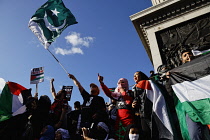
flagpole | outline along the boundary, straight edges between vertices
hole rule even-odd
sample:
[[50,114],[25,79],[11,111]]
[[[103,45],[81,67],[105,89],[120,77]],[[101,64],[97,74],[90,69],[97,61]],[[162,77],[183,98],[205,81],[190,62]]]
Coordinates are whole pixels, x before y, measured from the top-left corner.
[[36,93],[38,93],[38,84],[36,84]]
[[47,49],[50,53],[60,65],[66,73],[67,75],[68,73],[67,71],[63,66],[58,60],[52,53],[49,49]]

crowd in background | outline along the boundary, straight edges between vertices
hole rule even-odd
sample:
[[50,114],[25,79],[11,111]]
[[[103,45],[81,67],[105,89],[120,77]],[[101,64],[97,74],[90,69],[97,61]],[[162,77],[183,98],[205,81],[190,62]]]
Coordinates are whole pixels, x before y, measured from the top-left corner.
[[[68,73],[68,77],[73,80],[74,84],[78,87],[84,102],[75,101],[73,110],[68,104],[68,101],[66,97],[66,91],[62,90],[56,93],[54,86],[54,79],[51,79],[50,83],[51,87],[50,88],[54,101],[52,102],[48,96],[44,95],[38,99],[38,95],[28,98],[27,107],[27,111],[2,122],[0,122],[0,139],[3,140],[78,140],[90,140],[94,139],[99,140],[157,140],[163,139],[164,140],[179,140],[183,139],[180,129],[173,98],[174,94],[169,81],[170,73],[170,69],[165,65],[158,66],[157,73],[151,70],[149,77],[140,71],[134,72],[134,80],[135,84],[130,91],[128,80],[125,78],[120,78],[117,82],[116,80],[117,86],[113,92],[105,85],[104,77],[98,74],[98,79],[100,87],[93,83],[90,84],[90,92],[86,91],[74,75]],[[163,100],[167,109],[166,113],[170,119],[170,125],[173,131],[173,135],[169,135],[172,133],[163,130],[167,130],[161,126],[157,119],[159,117],[154,115],[154,105],[147,95],[154,83],[156,89],[160,89],[163,96]],[[209,131],[207,126],[194,122],[187,116],[186,117],[187,123],[191,126],[198,126],[195,130],[191,131],[190,136],[193,140],[209,140]],[[183,63],[191,61],[194,57],[188,52],[183,52],[183,58],[182,56]],[[99,97],[101,87],[103,94],[110,98],[111,103],[105,103],[104,99],[100,95]]]

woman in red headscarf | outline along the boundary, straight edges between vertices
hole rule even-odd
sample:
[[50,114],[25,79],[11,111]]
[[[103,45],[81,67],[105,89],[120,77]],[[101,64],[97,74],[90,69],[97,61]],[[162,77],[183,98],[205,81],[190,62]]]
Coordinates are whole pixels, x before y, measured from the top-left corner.
[[123,139],[124,138],[125,130],[126,130],[125,128],[130,124],[134,123],[134,120],[132,110],[132,105],[133,99],[130,94],[131,94],[131,91],[129,89],[128,80],[124,78],[121,78],[118,80],[117,87],[114,92],[111,92],[108,87],[104,84],[102,76],[98,75],[98,81],[99,81],[103,91],[108,97],[117,101],[116,106],[118,110],[117,115],[117,117],[115,125],[115,129],[116,139],[119,140]]

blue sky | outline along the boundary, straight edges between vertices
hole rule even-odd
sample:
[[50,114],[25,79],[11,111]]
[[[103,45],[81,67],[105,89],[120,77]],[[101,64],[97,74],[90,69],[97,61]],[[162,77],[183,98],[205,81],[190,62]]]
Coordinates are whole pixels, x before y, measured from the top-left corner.
[[[56,57],[69,73],[74,74],[75,76],[86,90],[89,91],[89,83],[95,83],[99,85],[97,78],[97,73],[103,76],[105,84],[109,87],[115,87],[119,78],[127,78],[130,86],[134,84],[133,75],[135,71],[142,71],[149,76],[149,71],[154,69],[149,59],[138,35],[129,17],[129,16],[152,6],[151,0],[63,0],[65,5],[75,16],[78,23],[68,27],[64,30],[60,37],[58,37],[54,43],[52,43],[49,49]],[[17,2],[16,0],[0,0],[0,15],[1,19],[0,26],[1,33],[0,34],[0,44],[1,48],[0,55],[0,63],[1,67],[0,72],[0,91],[1,91],[6,81],[10,81],[18,83],[27,88],[32,88],[32,93],[34,94],[36,90],[36,86],[34,84],[30,84],[30,75],[31,69],[39,67],[44,67],[44,73],[45,77],[44,82],[38,84],[38,89],[39,95],[48,95],[53,103],[53,100],[50,91],[49,79],[54,78],[55,82],[54,81],[56,92],[64,85],[74,86],[74,87],[70,103],[71,107],[76,100],[82,102],[82,99],[78,89],[68,77],[66,73],[51,55],[40,43],[38,39],[31,31],[28,27],[28,23],[31,17],[39,7],[44,4],[47,0],[22,0]],[[108,98],[101,91],[100,96],[104,97],[105,101],[108,102]]]

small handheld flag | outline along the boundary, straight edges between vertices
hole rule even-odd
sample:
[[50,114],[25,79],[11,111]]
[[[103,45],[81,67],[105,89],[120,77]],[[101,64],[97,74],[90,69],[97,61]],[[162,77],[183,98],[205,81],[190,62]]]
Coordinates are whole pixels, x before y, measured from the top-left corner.
[[38,67],[40,68],[33,68],[31,71],[30,84],[37,84],[44,81],[44,68],[42,67]]
[[55,40],[62,32],[65,29],[70,25],[78,23],[75,18],[74,16],[69,9],[67,9],[62,1],[63,0],[48,0],[45,4],[41,6],[31,18],[28,25],[31,30],[38,38],[45,48],[46,49],[48,49],[51,43],[55,41]]

